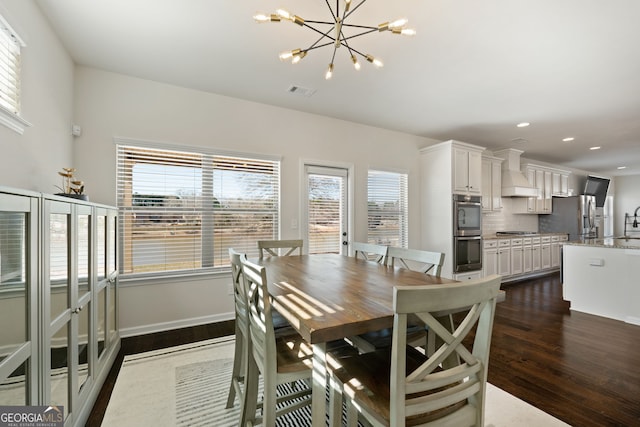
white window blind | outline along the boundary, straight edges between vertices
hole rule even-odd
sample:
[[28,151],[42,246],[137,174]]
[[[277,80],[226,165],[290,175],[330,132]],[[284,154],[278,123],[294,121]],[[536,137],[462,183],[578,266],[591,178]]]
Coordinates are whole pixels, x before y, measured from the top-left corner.
[[207,271],[229,266],[228,248],[232,247],[250,257],[257,256],[257,240],[277,238],[279,229],[279,198],[280,166],[278,161],[237,157],[207,153],[187,152],[131,146],[118,145],[118,163],[117,174],[120,242],[122,247],[120,269],[123,274],[155,274],[190,271]]
[[20,52],[21,42],[19,38],[4,19],[0,15],[0,106],[12,113],[16,114],[20,114]]
[[372,243],[406,248],[408,244],[408,174],[370,170],[368,174],[368,242]]
[[316,174],[308,174],[308,222],[309,232],[308,253],[312,254],[327,253],[341,253],[342,241],[341,231],[343,219],[342,214],[346,196],[345,192],[344,177]]

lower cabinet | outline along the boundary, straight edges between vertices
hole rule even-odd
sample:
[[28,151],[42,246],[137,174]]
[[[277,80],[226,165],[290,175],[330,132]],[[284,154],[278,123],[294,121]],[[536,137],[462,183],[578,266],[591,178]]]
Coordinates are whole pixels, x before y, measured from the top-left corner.
[[523,252],[522,239],[511,239],[511,269],[510,274],[514,275],[523,274]]
[[[23,318],[29,320],[27,333],[11,335],[4,333],[0,347],[0,404],[64,406],[65,426],[83,426],[119,349],[120,341],[117,324],[117,275],[116,260],[117,212],[114,208],[62,197],[6,190],[0,193],[0,252],[1,258],[0,281],[0,318],[4,324],[13,324]],[[4,290],[20,290],[21,299],[15,294],[3,299]],[[12,245],[4,244],[13,232]],[[23,316],[16,311],[19,306]],[[11,384],[10,389],[1,386]]]
[[507,276],[511,275],[511,256],[510,239],[499,239],[498,242],[498,274],[502,276]]
[[539,273],[543,275],[560,267],[560,249],[563,242],[569,240],[567,235],[543,235],[532,237],[520,237],[508,239],[503,238],[497,239],[483,239],[483,266],[482,275],[487,276],[495,273],[503,276],[503,281],[514,280]]

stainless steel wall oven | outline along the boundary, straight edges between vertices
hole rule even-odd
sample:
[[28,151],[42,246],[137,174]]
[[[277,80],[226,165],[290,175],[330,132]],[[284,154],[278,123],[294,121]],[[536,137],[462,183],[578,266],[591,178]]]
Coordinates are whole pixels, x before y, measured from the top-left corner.
[[481,225],[482,219],[481,196],[453,195],[453,233],[454,243],[453,254],[454,256],[453,265],[455,273],[462,272],[473,271],[482,269],[482,240],[481,235],[482,229]]

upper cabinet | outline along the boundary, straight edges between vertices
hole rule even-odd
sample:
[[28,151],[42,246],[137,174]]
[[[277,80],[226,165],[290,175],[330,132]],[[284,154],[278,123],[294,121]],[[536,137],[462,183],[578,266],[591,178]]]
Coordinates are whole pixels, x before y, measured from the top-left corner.
[[453,157],[453,194],[474,195],[481,195],[482,179],[482,148],[466,144],[452,143]]
[[503,159],[495,157],[482,155],[482,183],[481,187],[482,191],[482,208],[483,212],[498,211],[502,209],[502,165]]
[[568,180],[570,172],[561,170],[552,171],[552,196],[563,197],[569,197],[568,184]]
[[514,212],[519,213],[546,214],[552,213],[552,196],[560,197],[564,197],[568,196],[568,183],[569,171],[528,163],[522,164],[522,172],[528,180],[530,184],[538,189],[538,196],[529,198],[518,199],[515,204],[514,208]]

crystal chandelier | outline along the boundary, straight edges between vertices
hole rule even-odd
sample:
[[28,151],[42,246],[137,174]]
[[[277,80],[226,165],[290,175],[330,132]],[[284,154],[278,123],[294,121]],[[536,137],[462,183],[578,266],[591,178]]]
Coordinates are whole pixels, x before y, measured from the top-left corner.
[[[355,38],[376,32],[383,32],[388,31],[394,34],[412,36],[416,34],[415,29],[405,28],[408,20],[404,18],[391,22],[385,22],[376,26],[356,25],[347,22],[353,13],[367,1],[362,0],[352,8],[352,0],[336,0],[335,8],[330,5],[329,0],[325,0],[331,15],[331,21],[306,20],[283,9],[279,9],[273,14],[259,13],[253,16],[258,23],[271,22],[278,22],[285,20],[307,28],[319,34],[319,38],[315,42],[305,49],[300,48],[284,52],[279,55],[281,60],[291,60],[293,64],[300,62],[310,51],[327,46],[333,46],[333,53],[325,75],[326,80],[333,76],[334,64],[337,50],[341,47],[345,48],[356,70],[360,69],[358,55],[377,67],[382,67],[383,63],[379,58],[360,52],[351,45],[351,41]],[[345,2],[341,11],[340,5],[341,1]]]

